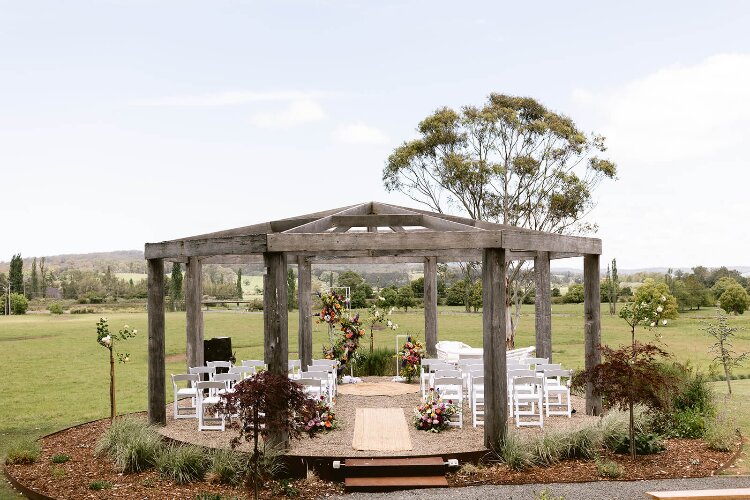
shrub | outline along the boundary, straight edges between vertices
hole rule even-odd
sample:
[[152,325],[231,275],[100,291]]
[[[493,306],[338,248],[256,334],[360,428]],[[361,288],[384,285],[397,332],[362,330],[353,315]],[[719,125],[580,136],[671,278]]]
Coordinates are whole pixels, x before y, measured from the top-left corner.
[[97,444],[96,453],[100,455],[108,455],[115,460],[116,468],[122,472],[139,472],[154,466],[157,454],[162,446],[161,438],[158,432],[151,426],[141,421],[128,418],[120,418],[114,420]]
[[738,435],[738,427],[736,421],[729,416],[729,412],[725,410],[720,413],[715,417],[706,419],[706,424],[704,438],[709,447],[714,450],[727,452],[734,448]]
[[209,482],[215,482],[223,484],[236,485],[242,482],[247,473],[248,466],[248,458],[244,455],[231,450],[221,449],[214,452],[211,457],[211,463],[208,469],[208,473],[207,478]]
[[676,410],[697,410],[701,412],[708,412],[713,411],[713,402],[714,396],[710,386],[707,383],[706,377],[688,364],[683,365],[675,363],[670,371],[675,375],[677,382],[677,387],[674,395],[672,399],[672,404]]
[[35,441],[30,441],[28,442],[23,442],[10,448],[7,453],[6,464],[13,465],[18,465],[31,464],[35,463],[38,459],[41,451],[39,443]]
[[[658,453],[664,451],[665,447],[663,441],[659,435],[654,433],[636,433],[635,438],[635,450],[637,454],[645,455]],[[614,451],[617,453],[630,453],[630,440],[628,436],[624,436],[624,438],[615,446]]]
[[55,302],[50,304],[48,308],[50,313],[58,315],[63,314],[63,309],[62,307],[59,303]]
[[622,468],[619,464],[615,462],[610,460],[606,460],[597,458],[596,463],[597,468],[597,472],[599,476],[611,479],[616,479],[622,476],[623,472]]
[[28,299],[22,294],[18,293],[14,293],[10,295],[10,307],[11,313],[17,315],[21,315],[26,314],[28,307]]
[[95,480],[89,484],[89,489],[96,491],[98,491],[106,489],[111,489],[113,484],[108,481],[104,480]]
[[291,484],[288,479],[282,479],[274,484],[272,487],[272,494],[282,496],[288,498],[293,498],[299,496],[299,490]]
[[672,415],[670,428],[666,434],[670,437],[687,438],[699,438],[704,436],[705,432],[705,419],[703,413],[696,409],[687,409],[676,412]]
[[76,308],[71,308],[70,313],[71,314],[92,314],[96,312],[95,309],[91,308],[83,307],[74,307]]
[[52,462],[56,464],[61,464],[69,461],[71,457],[65,454],[55,454],[51,459]]
[[183,484],[202,479],[204,476],[209,465],[209,461],[201,448],[193,445],[170,445],[162,447],[156,457],[156,466],[161,476],[171,480],[178,484]]
[[356,376],[378,376],[395,375],[394,369],[395,363],[393,352],[385,348],[378,348],[371,353],[364,350],[357,351],[356,360],[354,366],[354,371]]

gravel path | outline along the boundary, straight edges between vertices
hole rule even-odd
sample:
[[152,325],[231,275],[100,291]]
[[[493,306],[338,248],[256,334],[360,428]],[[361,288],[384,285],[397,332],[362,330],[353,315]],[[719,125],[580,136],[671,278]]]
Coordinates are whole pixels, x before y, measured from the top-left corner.
[[582,483],[563,483],[491,486],[478,486],[462,488],[413,490],[399,492],[375,494],[356,493],[343,496],[328,497],[332,499],[348,500],[367,499],[411,500],[416,499],[434,500],[436,498],[455,498],[480,500],[491,499],[525,500],[538,498],[539,493],[547,489],[551,498],[556,499],[562,497],[568,500],[604,500],[645,499],[646,491],[655,491],[701,489],[750,488],[750,476],[716,476],[703,478],[632,481],[605,481]]

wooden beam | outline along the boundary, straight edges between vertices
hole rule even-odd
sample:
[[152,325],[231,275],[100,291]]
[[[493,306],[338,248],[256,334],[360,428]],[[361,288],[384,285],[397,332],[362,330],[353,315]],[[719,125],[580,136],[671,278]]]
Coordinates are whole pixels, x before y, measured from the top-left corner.
[[299,317],[298,340],[298,352],[301,365],[305,367],[312,365],[313,354],[312,337],[312,307],[311,284],[311,259],[304,257],[298,257],[298,305]]
[[184,257],[228,255],[245,255],[262,253],[266,251],[266,241],[267,235],[263,234],[248,235],[201,239],[168,241],[159,243],[146,243],[144,252],[146,259]]
[[[601,362],[601,355],[599,348],[601,343],[600,294],[600,256],[596,254],[584,255],[584,325],[585,347],[585,369],[590,370]],[[602,410],[602,397],[594,391],[593,384],[587,382],[586,389],[586,415],[600,415]]]
[[[264,359],[270,373],[286,376],[288,372],[288,323],[287,300],[287,266],[286,257],[283,253],[269,252],[264,255],[266,266],[266,273],[264,277]],[[289,439],[288,435],[282,433],[269,436],[271,441],[284,449],[288,448]],[[278,418],[273,415],[269,415],[270,418]]]
[[366,215],[371,213],[371,203],[364,203],[341,211],[335,214],[326,216],[309,223],[295,227],[284,232],[285,234],[304,233],[319,233],[334,227],[333,218],[338,215]]
[[389,226],[392,231],[395,232],[405,232],[406,230],[401,226],[396,225],[394,226]]
[[185,291],[186,319],[186,354],[187,368],[202,366],[204,365],[204,326],[202,309],[201,305],[202,299],[202,264],[198,258],[194,257],[190,257],[186,266]]
[[331,221],[334,226],[365,227],[370,227],[375,226],[382,227],[386,227],[394,225],[407,226],[423,226],[422,220],[423,216],[419,214],[383,214],[381,215],[372,214],[368,215],[336,215],[331,217]]
[[568,252],[584,254],[601,254],[602,249],[601,240],[597,239],[546,233],[528,233],[516,231],[504,231],[503,242],[505,247],[515,250],[524,250],[558,252]]
[[503,233],[498,231],[451,231],[449,232],[417,232],[395,233],[343,233],[339,234],[329,233],[308,234],[278,233],[267,235],[267,247],[269,252],[321,252],[328,251],[339,252],[344,251],[377,249],[390,251],[397,250],[413,250],[417,249],[428,250],[470,249],[502,246]]
[[164,300],[165,284],[164,263],[163,259],[149,259],[147,264],[148,298],[148,419],[151,424],[166,426],[165,361],[165,321]]
[[507,375],[505,330],[506,320],[505,250],[501,248],[485,248],[483,252],[483,340],[485,407],[484,432],[484,446],[495,452],[500,450],[505,440],[507,432]]
[[332,232],[336,233],[340,233],[347,232],[352,227],[344,226],[338,226],[334,228]]
[[536,349],[536,357],[547,358],[551,361],[552,357],[551,320],[550,260],[549,257],[549,252],[538,252],[534,261],[535,279],[535,327]]
[[437,357],[436,344],[438,340],[438,320],[437,297],[437,257],[426,257],[424,260],[424,303],[425,337],[425,345],[427,352],[430,357]]

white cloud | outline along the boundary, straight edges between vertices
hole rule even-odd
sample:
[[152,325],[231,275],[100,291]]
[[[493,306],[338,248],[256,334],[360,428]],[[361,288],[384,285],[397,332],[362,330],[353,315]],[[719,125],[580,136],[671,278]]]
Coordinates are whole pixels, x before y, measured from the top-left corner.
[[129,103],[134,106],[154,107],[167,106],[183,107],[206,106],[220,106],[235,105],[264,102],[311,100],[326,97],[327,93],[315,91],[273,91],[267,92],[245,91],[228,91],[223,92],[194,95],[170,96],[152,99],[133,100]]
[[747,139],[750,135],[750,54],[725,54],[711,57],[690,65],[672,65],[617,87],[601,91],[577,91],[574,95],[577,121],[606,136],[609,149],[606,154],[618,164],[618,182],[603,184],[596,194],[600,201],[592,218],[598,222],[608,257],[617,257],[622,266],[663,265],[677,266],[708,265],[736,265],[747,262],[746,249],[750,244],[750,233],[736,229],[750,217],[750,204],[745,202],[750,178],[747,173]]
[[302,99],[289,102],[287,106],[280,110],[256,112],[251,117],[251,123],[257,127],[267,129],[279,129],[288,128],[307,123],[325,120],[327,115],[323,109],[316,101],[309,99]]
[[359,145],[378,145],[388,143],[388,137],[379,129],[369,126],[362,122],[356,122],[350,124],[342,125],[333,131],[332,136],[334,141],[342,144]]

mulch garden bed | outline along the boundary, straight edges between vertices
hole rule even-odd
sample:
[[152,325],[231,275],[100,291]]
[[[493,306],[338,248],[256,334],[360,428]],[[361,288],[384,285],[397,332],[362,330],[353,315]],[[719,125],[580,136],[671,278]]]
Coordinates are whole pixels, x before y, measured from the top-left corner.
[[[219,494],[226,498],[251,498],[252,494],[245,488],[215,484],[205,481],[181,485],[162,479],[155,469],[141,473],[123,474],[116,472],[111,458],[94,456],[96,442],[109,424],[107,419],[69,429],[42,439],[42,453],[36,463],[29,465],[7,465],[8,472],[27,488],[54,498],[104,498],[177,499],[194,498],[200,494]],[[728,466],[737,457],[741,443],[738,438],[736,453],[725,453],[713,451],[701,440],[674,439],[666,441],[666,451],[656,455],[640,456],[634,463],[626,456],[604,453],[603,458],[617,462],[624,472],[619,480],[655,479],[710,476]],[[455,487],[483,484],[511,484],[594,481],[604,479],[598,476],[596,464],[590,460],[569,460],[547,467],[536,467],[517,472],[500,463],[475,469],[467,468],[448,474],[449,483]],[[268,484],[260,496],[267,499],[286,496],[284,487],[291,487],[300,499],[322,498],[342,493],[344,487],[340,484],[313,478],[291,481],[286,485],[279,483]],[[89,490],[89,485],[98,479],[112,483],[112,488],[98,491]],[[61,464],[53,464],[51,458],[57,454],[70,455],[70,460]]]

